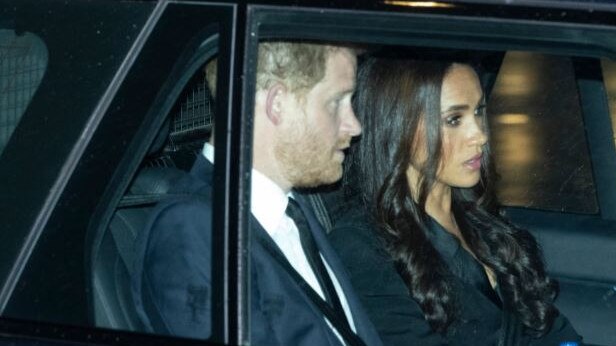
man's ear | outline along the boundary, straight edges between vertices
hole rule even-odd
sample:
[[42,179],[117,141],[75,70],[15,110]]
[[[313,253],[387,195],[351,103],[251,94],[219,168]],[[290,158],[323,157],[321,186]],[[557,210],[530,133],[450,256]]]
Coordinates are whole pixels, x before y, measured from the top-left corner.
[[286,88],[283,84],[279,83],[274,83],[267,89],[266,100],[266,114],[269,120],[275,125],[277,125],[281,122],[283,109],[284,97],[287,92]]

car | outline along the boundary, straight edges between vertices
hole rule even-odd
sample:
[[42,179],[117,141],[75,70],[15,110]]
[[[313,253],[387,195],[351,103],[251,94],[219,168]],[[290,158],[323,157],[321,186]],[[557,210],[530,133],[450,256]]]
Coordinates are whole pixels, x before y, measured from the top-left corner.
[[[588,344],[616,345],[616,97],[616,5],[608,1],[444,1],[432,2],[401,0],[364,1],[188,0],[133,1],[87,0],[0,0],[0,264],[0,343],[15,345],[116,344],[247,344],[250,327],[248,287],[251,143],[257,45],[260,40],[276,39],[342,43],[373,49],[409,51],[459,50],[479,58],[483,67],[498,174],[498,195],[510,220],[532,231],[543,248],[549,274],[560,282],[560,293],[556,302]],[[213,335],[209,341],[145,334],[133,310],[128,279],[133,258],[132,245],[152,206],[168,197],[168,187],[189,168],[215,127],[215,169],[214,238]],[[326,228],[331,229],[333,215],[318,190],[309,196]],[[216,75],[215,84],[207,84],[207,73]],[[192,305],[199,309],[198,293]],[[216,70],[207,68],[214,59]]]

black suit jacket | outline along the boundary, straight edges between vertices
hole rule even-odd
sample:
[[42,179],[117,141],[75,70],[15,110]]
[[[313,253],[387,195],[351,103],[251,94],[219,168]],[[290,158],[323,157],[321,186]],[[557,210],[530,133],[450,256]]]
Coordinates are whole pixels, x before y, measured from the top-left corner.
[[561,315],[557,318],[550,332],[542,338],[534,339],[523,333],[523,327],[512,312],[506,306],[501,307],[474,285],[456,276],[451,277],[460,309],[459,321],[453,323],[445,335],[434,332],[426,321],[419,306],[410,295],[382,241],[377,235],[365,212],[360,208],[348,208],[342,213],[330,235],[331,242],[350,272],[352,282],[377,329],[385,345],[420,345],[424,346],[447,345],[472,345],[476,346],[489,345],[552,345],[557,346],[563,341],[582,341],[565,317]]
[[[190,174],[178,183],[173,192],[182,196],[163,202],[155,208],[146,228],[139,234],[135,249],[136,257],[132,287],[134,299],[138,313],[148,331],[185,337],[206,338],[211,335],[211,300],[210,295],[213,279],[211,269],[212,180],[213,166],[200,155]],[[339,340],[325,321],[323,313],[309,298],[281,263],[272,257],[271,246],[284,257],[273,241],[257,221],[251,216],[251,233],[250,254],[251,258],[250,301],[251,342],[255,345],[341,345]],[[358,335],[369,345],[382,345],[374,326],[369,320],[352,288],[343,266],[330,246],[314,215],[303,205],[320,251],[334,272],[344,291],[353,316]]]

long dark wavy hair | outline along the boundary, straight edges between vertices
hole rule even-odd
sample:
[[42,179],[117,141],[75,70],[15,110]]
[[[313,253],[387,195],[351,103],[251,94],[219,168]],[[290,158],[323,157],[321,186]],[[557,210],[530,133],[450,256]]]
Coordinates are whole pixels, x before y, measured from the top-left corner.
[[[457,316],[458,311],[456,293],[447,277],[448,267],[426,235],[429,217],[426,212],[425,204],[429,193],[437,178],[437,171],[442,155],[440,96],[443,80],[454,62],[440,60],[430,61],[369,57],[359,68],[354,108],[364,128],[361,140],[352,147],[350,154],[351,169],[357,173],[354,180],[347,181],[346,187],[360,193],[378,225],[379,233],[383,238],[412,297],[420,306],[426,319],[435,331],[445,333]],[[490,158],[490,148],[487,144],[483,150],[480,182],[473,188],[452,188],[452,207],[462,235],[473,253],[480,262],[494,271],[504,304],[512,309],[531,335],[540,336],[549,330],[558,312],[553,303],[557,290],[557,284],[547,277],[541,251],[535,239],[528,231],[517,228],[499,215],[492,189],[493,165]],[[413,157],[415,138],[421,126],[427,150],[427,161],[421,169],[416,201],[410,191],[406,173]],[[487,121],[483,121],[485,130],[488,134]]]

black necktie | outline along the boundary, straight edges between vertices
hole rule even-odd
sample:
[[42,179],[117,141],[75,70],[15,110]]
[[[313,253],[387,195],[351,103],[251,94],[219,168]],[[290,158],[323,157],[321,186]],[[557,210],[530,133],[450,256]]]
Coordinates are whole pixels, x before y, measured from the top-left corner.
[[331,279],[320,256],[317,245],[311,232],[305,216],[301,209],[295,200],[289,197],[289,202],[285,213],[294,221],[299,232],[301,244],[310,265],[323,291],[326,301],[339,315],[344,322],[349,324]]

